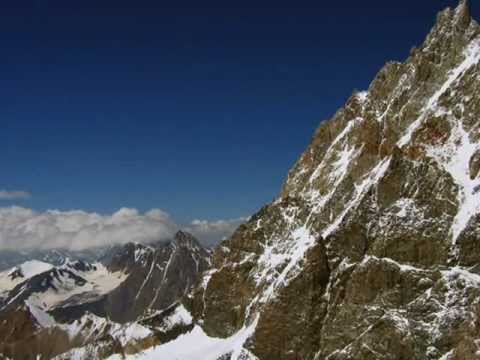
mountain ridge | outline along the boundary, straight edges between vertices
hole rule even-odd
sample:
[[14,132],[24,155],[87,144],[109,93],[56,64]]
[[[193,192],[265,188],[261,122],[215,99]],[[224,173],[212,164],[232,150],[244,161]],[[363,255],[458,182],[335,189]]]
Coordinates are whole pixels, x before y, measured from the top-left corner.
[[[176,303],[195,285],[204,269],[208,268],[209,254],[192,235],[179,231],[171,241],[147,245],[132,243],[111,249],[112,253],[102,258],[103,263],[99,262],[91,264],[83,261],[66,259],[61,266],[37,266],[18,282],[13,284],[0,301],[0,353],[14,359],[50,359],[58,356],[58,359],[68,359],[80,352],[84,358],[106,357],[112,354],[139,351],[176,336],[181,331],[190,329],[191,317]],[[26,266],[22,265],[7,273],[17,273]]]
[[[477,298],[478,279],[474,270],[467,268],[478,262],[478,221],[479,217],[478,178],[479,135],[478,122],[478,74],[480,27],[470,16],[468,2],[462,1],[457,8],[442,11],[423,45],[413,50],[405,63],[391,62],[382,68],[367,91],[354,94],[333,118],[320,126],[310,145],[290,172],[279,198],[256,215],[215,251],[213,269],[193,300],[192,310],[210,337],[231,337],[246,326],[252,328],[253,334],[239,353],[233,358],[286,359],[348,359],[369,358],[375,353],[389,359],[475,358],[474,340],[454,341],[462,335],[471,340],[478,328],[465,319],[476,318],[475,302],[463,298]],[[416,312],[430,318],[431,326],[423,325]],[[450,312],[442,314],[441,305],[451,308]],[[375,339],[387,339],[389,343],[383,344]],[[464,329],[457,329],[456,323],[463,324]]]

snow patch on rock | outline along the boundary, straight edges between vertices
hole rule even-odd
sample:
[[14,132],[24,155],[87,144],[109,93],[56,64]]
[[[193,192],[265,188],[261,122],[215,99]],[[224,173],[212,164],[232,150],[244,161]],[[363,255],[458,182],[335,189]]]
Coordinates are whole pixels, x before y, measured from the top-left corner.
[[256,357],[249,351],[244,348],[244,344],[253,334],[256,325],[256,321],[249,326],[244,327],[231,337],[224,339],[210,337],[205,333],[201,327],[197,326],[190,332],[179,337],[175,340],[160,346],[149,349],[139,354],[123,356],[119,355],[112,356],[107,360],[180,360],[217,360],[223,356],[230,355],[229,359],[234,360],[256,360]]
[[404,134],[396,144],[401,148],[409,144],[415,131],[417,130],[432,111],[436,111],[438,107],[438,103],[442,95],[457,81],[465,74],[468,69],[477,64],[480,60],[480,39],[474,39],[467,47],[464,52],[464,59],[457,67],[450,71],[447,79],[443,84],[433,95],[422,110],[420,110],[420,116],[413,122],[409,126]]
[[480,185],[480,178],[471,179],[470,174],[470,169],[469,164],[472,157],[480,148],[480,144],[472,142],[469,133],[467,133],[460,122],[452,120],[452,129],[449,137],[443,145],[432,146],[427,148],[427,155],[431,157],[446,171],[450,174],[458,188],[458,211],[452,224],[451,231],[454,244],[458,238],[467,226],[471,218],[480,212],[480,191],[477,190]]

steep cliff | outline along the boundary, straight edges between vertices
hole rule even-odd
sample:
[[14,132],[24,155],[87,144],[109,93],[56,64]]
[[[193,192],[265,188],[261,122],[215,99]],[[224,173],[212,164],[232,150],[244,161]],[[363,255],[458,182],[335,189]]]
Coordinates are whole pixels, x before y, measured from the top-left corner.
[[278,199],[261,210],[217,249],[213,257],[213,267],[191,300],[191,309],[205,332],[211,337],[230,337],[247,328],[252,336],[230,355],[232,359],[288,360],[309,359],[480,359],[480,266],[480,108],[480,27],[471,17],[467,1],[462,1],[457,8],[442,11],[423,45],[411,51],[410,57],[403,63],[389,62],[379,73],[367,91],[354,94],[332,119],[321,124],[308,148],[291,171]]

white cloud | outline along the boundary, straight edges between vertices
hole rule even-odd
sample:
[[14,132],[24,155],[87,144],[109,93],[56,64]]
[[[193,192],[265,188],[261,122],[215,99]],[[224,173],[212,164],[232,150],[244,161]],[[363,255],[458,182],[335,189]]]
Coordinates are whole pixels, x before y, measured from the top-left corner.
[[[141,214],[137,209],[123,208],[110,215],[102,215],[79,210],[67,211],[52,210],[40,212],[17,206],[0,208],[0,250],[42,249],[59,248],[78,250],[94,247],[131,242],[141,242],[146,243],[171,239],[174,234],[181,226],[177,225],[165,211],[156,208]],[[201,241],[205,244],[211,245],[230,235],[234,230],[244,219],[232,220],[210,222],[197,220],[182,228],[194,234]]]
[[249,218],[238,218],[240,219],[222,220],[214,221],[198,220],[194,220],[192,223],[185,227],[185,230],[191,233],[199,239],[206,245],[215,245],[220,241],[232,235],[239,225],[246,222]]
[[31,197],[31,193],[24,191],[14,191],[0,190],[0,200],[10,200],[23,199],[27,199]]

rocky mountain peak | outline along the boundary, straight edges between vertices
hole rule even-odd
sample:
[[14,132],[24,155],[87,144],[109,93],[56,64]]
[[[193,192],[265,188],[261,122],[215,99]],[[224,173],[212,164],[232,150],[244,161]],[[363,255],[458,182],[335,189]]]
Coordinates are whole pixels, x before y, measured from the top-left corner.
[[202,245],[199,242],[192,234],[179,230],[174,236],[174,243],[181,247],[185,247],[193,249],[203,249]]
[[105,258],[104,263],[108,270],[113,273],[123,273],[127,275],[123,283],[109,295],[101,307],[106,308],[110,318],[120,322],[133,321],[145,312],[153,311],[166,308],[186,294],[195,285],[203,271],[209,266],[209,254],[193,236],[185,232],[178,232],[170,242],[164,241],[150,244],[130,243],[113,248]]
[[460,45],[462,38],[470,39],[478,29],[478,25],[476,21],[472,19],[468,0],[462,0],[455,9],[448,8],[438,14],[436,23],[429,35],[426,42],[427,48],[430,43],[434,43],[440,46],[443,41],[446,46]]
[[180,242],[184,240],[188,240],[195,239],[190,233],[179,230],[174,236],[175,240]]
[[[355,93],[333,117],[320,125],[310,145],[290,172],[279,199],[264,208],[217,249],[214,255],[214,267],[207,275],[193,302],[193,308],[207,333],[215,337],[235,336],[246,328],[254,334],[243,349],[244,358],[307,359],[324,360],[368,359],[372,357],[394,359],[474,359],[470,352],[476,346],[473,340],[454,341],[465,336],[472,340],[480,328],[469,321],[479,318],[476,308],[480,278],[472,266],[479,263],[480,180],[478,176],[480,159],[479,93],[480,73],[480,26],[470,18],[468,2],[462,1],[457,8],[444,10],[423,45],[413,50],[406,62],[389,62],[379,73],[367,91]],[[419,313],[428,324],[420,325]],[[389,343],[382,345],[378,340],[387,338]]]
[[472,20],[470,6],[469,0],[460,0],[459,4],[455,10],[455,22],[462,28],[467,28],[470,23]]

